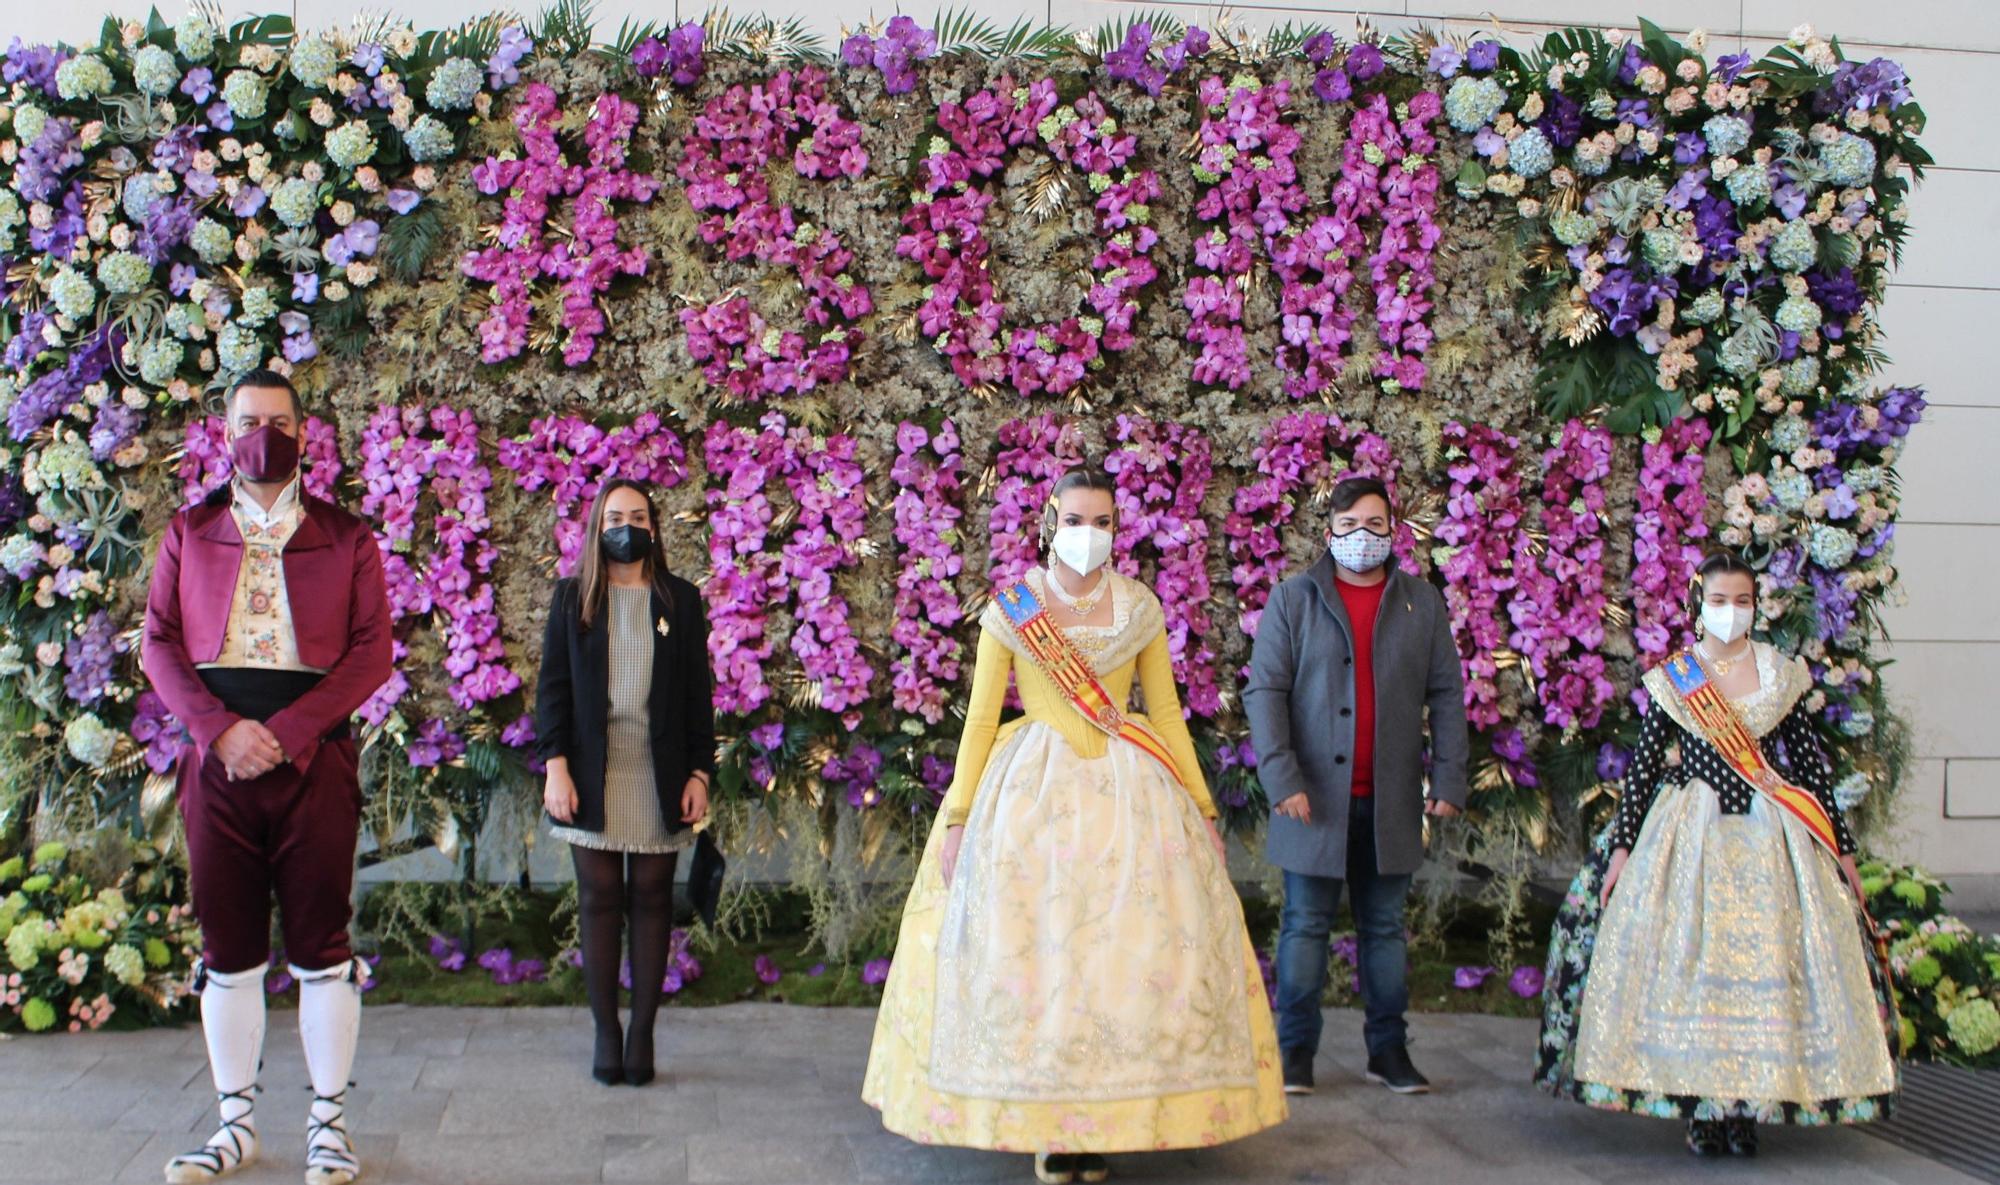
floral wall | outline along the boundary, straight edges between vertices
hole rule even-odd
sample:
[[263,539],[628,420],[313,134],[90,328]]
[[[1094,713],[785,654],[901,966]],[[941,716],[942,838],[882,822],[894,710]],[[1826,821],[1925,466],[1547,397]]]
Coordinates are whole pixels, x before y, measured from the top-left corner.
[[900,18],[824,48],[795,27],[725,18],[597,36],[572,7],[423,34],[386,20],[300,36],[285,19],[107,25],[92,48],[12,45],[0,61],[0,255],[6,256],[0,379],[0,832],[9,848],[97,826],[145,826],[182,738],[135,661],[152,541],[168,514],[228,479],[218,393],[255,365],[289,369],[308,399],[307,486],[364,514],[380,534],[397,624],[399,672],[361,712],[372,827],[380,838],[475,834],[498,790],[534,785],[529,703],[550,580],[572,565],[595,484],[616,473],[662,486],[672,563],[706,590],[729,795],[896,821],[924,820],[949,778],[976,614],[992,587],[1033,563],[1033,525],[1050,480],[1075,459],[1099,459],[1118,480],[1124,569],[1160,589],[1194,734],[1232,819],[1253,826],[1263,810],[1236,690],[1265,597],[1316,553],[1327,489],[1348,472],[1388,478],[1403,516],[1400,561],[1441,585],[1453,612],[1476,737],[1474,827],[1553,850],[1602,818],[1635,730],[1638,672],[1689,640],[1688,579],[1705,545],[1741,547],[1763,573],[1765,635],[1809,659],[1843,800],[1866,814],[1893,794],[1897,735],[1876,679],[1877,607],[1894,586],[1895,462],[1923,395],[1877,384],[1876,310],[1901,241],[1923,119],[1901,69],[1804,33],[1760,62],[1664,37],[1567,30],[1530,51],[1423,36],[1351,44],[1309,27],[1253,36],[1131,23],[1086,34]]

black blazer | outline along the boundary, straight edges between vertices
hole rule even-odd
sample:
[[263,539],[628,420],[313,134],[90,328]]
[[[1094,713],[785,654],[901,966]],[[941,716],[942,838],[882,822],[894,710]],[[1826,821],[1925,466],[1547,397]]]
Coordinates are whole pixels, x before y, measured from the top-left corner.
[[[557,581],[548,617],[537,688],[537,749],[543,760],[566,757],[580,803],[569,826],[596,832],[605,829],[604,783],[608,742],[609,624],[602,617],[588,632],[581,627],[581,592],[574,577]],[[666,576],[673,600],[671,611],[656,591],[652,597],[652,619],[669,623],[666,635],[654,634],[654,665],[648,703],[657,794],[668,831],[682,831],[680,797],[688,777],[697,770],[715,773],[716,748],[706,613],[696,586],[676,576]]]

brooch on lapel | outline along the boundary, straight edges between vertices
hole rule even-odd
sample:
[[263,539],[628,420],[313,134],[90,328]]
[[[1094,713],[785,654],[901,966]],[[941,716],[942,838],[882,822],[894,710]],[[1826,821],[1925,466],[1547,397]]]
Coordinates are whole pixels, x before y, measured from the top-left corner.
[[656,631],[662,637],[667,637],[670,632],[669,624],[665,618],[661,617],[656,620]]

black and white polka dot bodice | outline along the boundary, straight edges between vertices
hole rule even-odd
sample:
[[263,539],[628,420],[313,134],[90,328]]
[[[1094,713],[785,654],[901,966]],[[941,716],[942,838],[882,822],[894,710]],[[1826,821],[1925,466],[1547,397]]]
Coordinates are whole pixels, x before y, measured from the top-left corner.
[[[1613,829],[1613,846],[1629,849],[1636,844],[1648,812],[1663,783],[1682,784],[1698,779],[1714,789],[1724,815],[1747,814],[1758,793],[1703,736],[1683,725],[1663,703],[1659,682],[1647,681],[1653,700],[1641,723],[1640,738],[1627,772]],[[1802,672],[1788,667],[1769,646],[1758,644],[1759,691],[1734,703],[1772,766],[1818,799],[1832,820],[1840,853],[1853,853],[1856,845],[1833,795],[1826,757],[1801,693],[1810,687]],[[1679,754],[1678,766],[1669,763],[1672,754]]]

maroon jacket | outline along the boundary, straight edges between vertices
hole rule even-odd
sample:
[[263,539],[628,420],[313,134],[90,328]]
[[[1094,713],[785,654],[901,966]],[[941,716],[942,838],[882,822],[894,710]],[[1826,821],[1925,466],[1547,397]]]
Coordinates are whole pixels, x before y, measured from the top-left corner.
[[[301,663],[328,672],[310,692],[265,722],[297,767],[306,770],[325,735],[367,701],[392,673],[391,621],[379,547],[367,524],[343,509],[301,492],[305,517],[283,552],[286,588]],[[232,491],[226,486],[204,502],[175,514],[160,544],[148,597],[141,664],[159,696],[190,732],[200,754],[238,720],[204,685],[195,667],[220,656],[244,546],[231,509]]]

